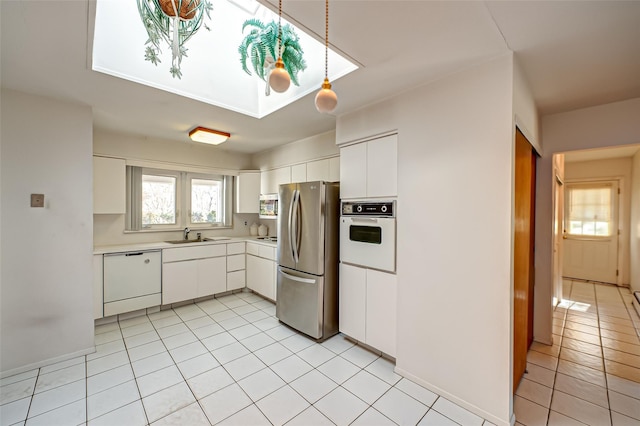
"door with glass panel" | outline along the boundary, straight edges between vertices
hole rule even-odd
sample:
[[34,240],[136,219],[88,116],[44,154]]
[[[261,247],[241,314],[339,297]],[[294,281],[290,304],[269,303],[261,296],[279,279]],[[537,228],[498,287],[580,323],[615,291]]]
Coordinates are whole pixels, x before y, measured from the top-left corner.
[[618,223],[619,183],[615,180],[610,181],[586,182],[567,183],[565,191],[565,216],[563,270],[563,277],[616,284],[618,276]]

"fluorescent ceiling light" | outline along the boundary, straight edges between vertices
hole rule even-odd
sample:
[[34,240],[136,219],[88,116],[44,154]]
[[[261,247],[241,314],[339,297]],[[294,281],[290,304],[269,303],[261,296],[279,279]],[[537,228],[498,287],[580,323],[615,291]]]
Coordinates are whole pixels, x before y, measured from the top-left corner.
[[[283,18],[282,25],[291,24],[295,29],[304,52],[307,69],[298,74],[300,86],[291,85],[285,93],[272,93],[267,97],[265,90],[267,83],[254,74],[250,76],[242,70],[238,48],[243,38],[242,25],[248,19],[255,18],[267,23],[278,19],[278,14],[253,0],[214,1],[210,19],[206,19],[200,29],[184,45],[187,52],[181,63],[182,79],[173,78],[169,71],[172,61],[170,48],[163,48],[158,57],[160,61],[157,66],[145,60],[145,47],[149,37],[141,20],[136,0],[97,0],[92,66],[93,70],[153,87],[257,118],[262,118],[309,94],[317,92],[324,79],[324,40],[319,40],[308,34],[301,28]],[[329,77],[332,82],[357,69],[358,65],[329,48]]]
[[210,144],[217,145],[226,141],[230,137],[229,133],[219,131],[202,127],[197,127],[188,134],[193,141]]

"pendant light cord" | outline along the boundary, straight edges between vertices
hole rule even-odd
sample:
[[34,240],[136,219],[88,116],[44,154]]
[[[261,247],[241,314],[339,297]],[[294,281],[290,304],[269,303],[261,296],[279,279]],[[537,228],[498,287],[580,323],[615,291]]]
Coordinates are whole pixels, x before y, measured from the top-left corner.
[[329,78],[328,77],[328,42],[329,20],[329,0],[325,0],[326,4],[325,11],[325,79]]
[[281,56],[280,49],[281,51],[282,40],[281,42],[282,36],[281,18],[282,12],[282,0],[279,0],[279,11],[278,16],[279,14],[278,29],[278,48],[277,57],[280,58]]

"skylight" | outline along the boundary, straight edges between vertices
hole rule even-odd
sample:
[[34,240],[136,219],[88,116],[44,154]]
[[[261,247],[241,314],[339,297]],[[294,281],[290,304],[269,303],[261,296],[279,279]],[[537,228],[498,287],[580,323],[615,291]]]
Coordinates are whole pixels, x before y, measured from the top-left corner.
[[[298,74],[299,86],[292,84],[285,93],[272,92],[268,97],[265,93],[266,83],[253,72],[250,76],[243,71],[238,50],[243,38],[242,25],[247,19],[256,18],[266,23],[278,19],[277,14],[253,0],[210,0],[213,7],[209,17],[204,22],[210,31],[203,26],[185,44],[187,52],[181,63],[181,78],[173,77],[169,71],[172,63],[171,48],[167,45],[162,45],[157,66],[145,59],[145,51],[148,35],[143,25],[136,0],[98,0],[97,4],[93,51],[93,70],[160,89],[254,117],[261,118],[312,92],[318,91],[324,78],[324,45],[292,23],[282,19],[282,25],[291,24],[299,36],[307,68]],[[358,68],[355,64],[330,49],[329,54],[329,78],[332,82]]]

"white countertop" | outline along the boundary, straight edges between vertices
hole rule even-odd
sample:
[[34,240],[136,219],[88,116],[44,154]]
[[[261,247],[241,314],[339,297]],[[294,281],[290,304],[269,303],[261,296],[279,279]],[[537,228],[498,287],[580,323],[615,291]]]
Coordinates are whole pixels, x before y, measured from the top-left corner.
[[175,244],[169,243],[165,241],[127,244],[96,246],[94,247],[93,254],[101,254],[125,252],[145,250],[155,250],[172,248],[189,247],[200,245],[221,244],[240,242],[252,242],[272,247],[276,247],[277,243],[270,240],[259,239],[262,237],[247,236],[245,237],[211,237],[215,240]]

